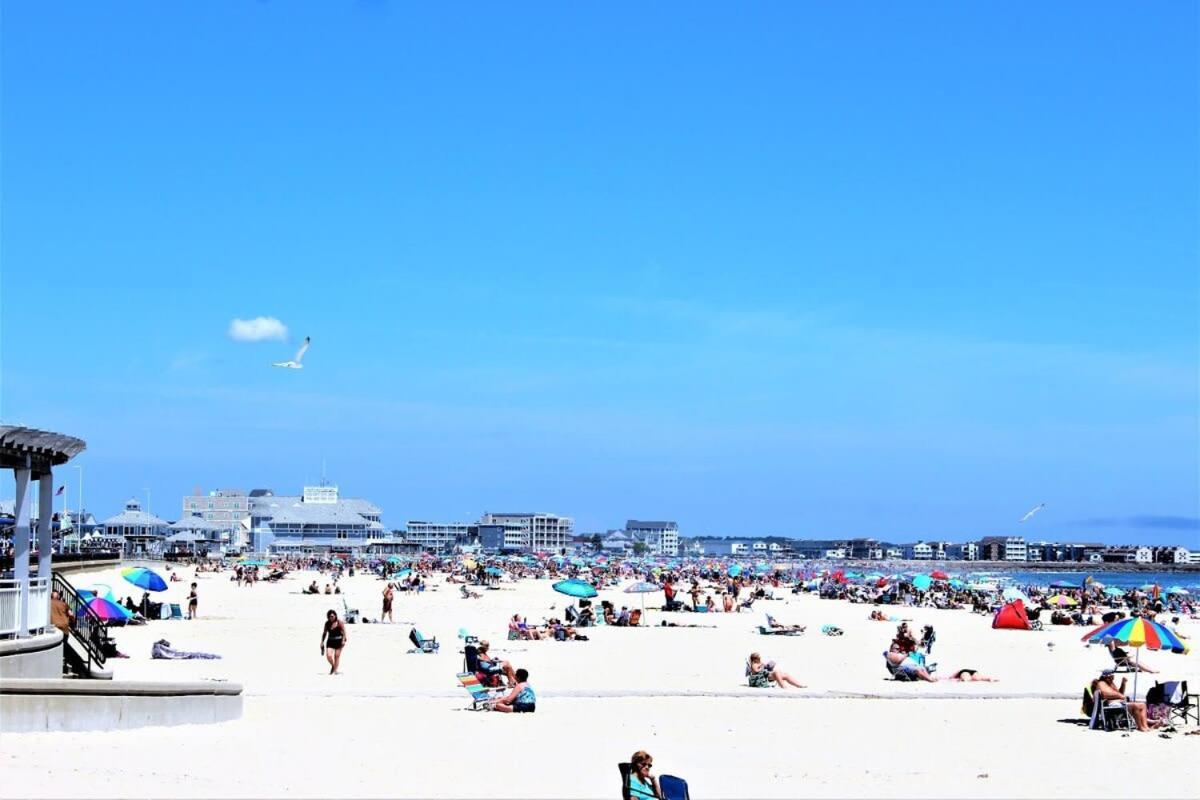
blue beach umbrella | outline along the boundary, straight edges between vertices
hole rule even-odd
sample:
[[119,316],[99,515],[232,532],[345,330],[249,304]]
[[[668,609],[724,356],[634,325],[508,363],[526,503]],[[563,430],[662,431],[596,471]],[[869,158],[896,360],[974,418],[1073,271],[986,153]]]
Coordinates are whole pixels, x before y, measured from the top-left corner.
[[572,579],[557,582],[551,586],[557,592],[576,598],[589,598],[596,597],[598,593],[594,586],[584,581],[576,579]]
[[402,579],[407,577],[412,574],[412,568],[406,568],[398,571],[392,575],[392,579]]
[[1172,595],[1187,595],[1191,593],[1188,590],[1180,586],[1172,586],[1174,587],[1169,587],[1166,591],[1167,594]]
[[950,587],[957,590],[965,588],[964,582],[958,579],[951,579],[949,582]]
[[388,556],[387,562],[395,564],[396,563],[401,563],[402,559],[396,555]]
[[484,571],[488,574],[494,576],[499,577],[504,575],[504,570],[497,567],[489,567]]
[[731,577],[736,577],[741,575],[743,570],[741,564],[732,564],[728,569],[727,574]]
[[928,590],[933,582],[932,577],[926,574],[921,574],[916,576],[912,579],[912,583],[915,588],[922,591]]
[[1108,587],[1103,590],[1103,594],[1112,597],[1122,597],[1125,593],[1122,589],[1115,587]]
[[147,590],[156,592],[164,591],[168,588],[166,583],[161,576],[149,569],[140,567],[130,567],[122,570],[121,574],[124,579],[134,585]]

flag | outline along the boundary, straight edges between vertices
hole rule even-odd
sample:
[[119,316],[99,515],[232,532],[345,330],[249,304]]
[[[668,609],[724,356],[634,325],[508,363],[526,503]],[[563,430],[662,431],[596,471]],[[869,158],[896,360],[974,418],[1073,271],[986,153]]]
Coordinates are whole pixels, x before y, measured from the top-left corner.
[[62,496],[64,493],[65,489],[65,485],[61,485],[57,490],[55,494],[56,498],[58,496]]

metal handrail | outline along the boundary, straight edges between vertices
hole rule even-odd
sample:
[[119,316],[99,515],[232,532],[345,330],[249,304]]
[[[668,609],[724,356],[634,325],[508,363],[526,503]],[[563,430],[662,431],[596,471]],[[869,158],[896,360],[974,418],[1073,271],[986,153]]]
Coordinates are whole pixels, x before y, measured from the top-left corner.
[[59,593],[68,606],[69,631],[88,655],[88,668],[90,671],[93,661],[102,668],[106,660],[100,643],[108,638],[106,622],[94,610],[89,607],[84,599],[68,580],[56,570],[53,574],[53,589]]

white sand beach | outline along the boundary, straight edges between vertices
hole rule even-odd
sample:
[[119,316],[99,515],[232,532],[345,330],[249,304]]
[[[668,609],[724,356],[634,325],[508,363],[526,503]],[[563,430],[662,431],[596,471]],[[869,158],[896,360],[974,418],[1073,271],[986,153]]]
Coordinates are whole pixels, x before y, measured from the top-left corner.
[[[231,723],[112,732],[88,741],[88,759],[62,758],[80,747],[78,733],[7,734],[0,745],[2,797],[145,795],[176,797],[211,796],[618,797],[618,763],[640,748],[654,754],[657,772],[684,776],[694,797],[1092,797],[1131,793],[1154,797],[1195,797],[1197,737],[1096,732],[1078,725],[1081,688],[1111,661],[1105,649],[1080,642],[1083,628],[1047,626],[1045,631],[993,631],[988,617],[961,611],[896,608],[887,612],[911,619],[910,628],[934,624],[938,637],[931,658],[943,676],[966,666],[998,678],[998,683],[899,683],[889,680],[881,661],[896,624],[867,620],[871,606],[785,594],[742,614],[662,614],[659,594],[647,595],[647,628],[588,628],[588,642],[506,641],[507,619],[516,612],[535,622],[561,611],[568,599],[551,591],[549,579],[507,583],[475,600],[461,599],[458,585],[433,582],[424,594],[396,594],[396,625],[352,624],[340,675],[331,676],[318,648],[324,611],[341,608],[342,598],[299,594],[317,574],[298,572],[278,583],[239,589],[226,574],[199,574],[200,618],[117,630],[118,645],[130,658],[109,661],[119,679],[228,679],[245,685],[245,718]],[[493,641],[493,651],[528,671],[540,701],[535,715],[473,713],[454,676],[462,667],[460,628]],[[742,666],[751,650],[765,654],[807,686],[800,691],[748,689]],[[1161,676],[1141,675],[1140,694],[1158,677],[1200,683],[1200,655],[1142,652]],[[342,581],[348,604],[377,619],[384,582],[361,575]],[[221,654],[217,661],[151,661],[151,643],[166,638],[176,648]],[[71,576],[76,587],[107,583],[119,597],[140,592],[109,570]],[[803,637],[762,636],[756,632],[766,610],[782,622],[808,625]],[[442,644],[437,655],[409,654],[412,623]],[[1121,760],[1136,765],[1136,783],[1116,783],[1107,766]],[[183,567],[180,582],[155,599],[183,602],[193,570]],[[620,605],[637,605],[640,598],[612,590],[599,595]],[[822,636],[823,623],[840,626],[844,636]],[[1200,636],[1200,624],[1184,622],[1181,633]],[[659,628],[663,619],[702,628]]]

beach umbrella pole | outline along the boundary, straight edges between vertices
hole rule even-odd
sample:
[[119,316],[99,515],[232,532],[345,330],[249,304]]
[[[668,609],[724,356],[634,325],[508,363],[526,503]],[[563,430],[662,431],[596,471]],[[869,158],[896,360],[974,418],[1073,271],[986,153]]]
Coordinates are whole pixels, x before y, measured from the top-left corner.
[[1132,700],[1136,702],[1137,696],[1137,691],[1138,679],[1140,671],[1140,647],[1135,648],[1135,662],[1134,685]]

